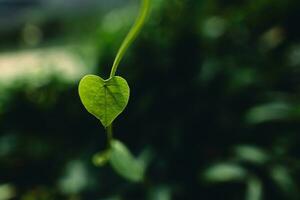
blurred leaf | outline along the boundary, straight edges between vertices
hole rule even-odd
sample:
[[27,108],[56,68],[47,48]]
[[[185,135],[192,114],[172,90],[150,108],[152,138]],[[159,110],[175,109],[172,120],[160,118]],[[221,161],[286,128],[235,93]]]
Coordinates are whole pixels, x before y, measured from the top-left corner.
[[296,184],[292,177],[287,168],[283,166],[278,165],[273,167],[272,166],[270,174],[272,178],[278,187],[287,195],[292,196],[296,196],[297,193],[298,195]]
[[268,161],[269,157],[264,151],[256,147],[252,146],[239,146],[235,148],[235,153],[238,159],[241,160],[250,162],[258,164],[262,164]]
[[209,182],[222,182],[235,181],[239,181],[244,180],[247,174],[247,171],[241,167],[235,164],[227,163],[221,163],[212,166],[205,171],[203,179]]
[[108,127],[113,121],[125,108],[128,102],[129,98],[129,87],[126,80],[121,77],[117,76],[105,80],[98,76],[94,75],[85,75],[81,80],[79,84],[79,95],[83,104],[87,110],[89,112],[93,115],[100,120],[104,127]]
[[280,120],[288,118],[291,110],[289,105],[285,103],[281,102],[272,102],[274,103],[270,103],[258,106],[251,109],[250,110],[247,114],[246,116],[246,120],[248,123],[255,124],[269,121],[276,120]]
[[102,151],[98,153],[97,153],[93,156],[92,160],[94,164],[94,165],[99,166],[103,166],[109,161],[110,157],[110,150],[105,150],[103,151]]
[[153,188],[152,187],[148,194],[148,198],[146,199],[151,200],[171,200],[171,191],[169,187],[167,186],[157,186]]
[[118,173],[125,178],[131,181],[135,182],[139,182],[143,180],[144,176],[145,167],[144,163],[139,160],[135,159],[128,149],[124,144],[117,140],[113,140],[111,143],[111,151],[110,162],[112,166],[116,171]]
[[58,185],[61,191],[65,194],[77,194],[86,188],[91,181],[89,176],[88,175],[88,171],[82,161],[76,160],[75,161],[71,161],[66,167],[64,176],[59,180],[59,184]]
[[226,24],[227,26],[225,19],[221,17],[217,16],[211,16],[211,17],[207,19],[204,23],[202,27],[202,33],[204,37],[211,39],[216,39],[223,35],[226,30]]
[[7,200],[12,199],[15,195],[15,189],[12,185],[8,184],[2,184],[4,185],[0,185],[0,200]]
[[281,44],[285,38],[285,31],[282,27],[278,26],[275,26],[265,32],[261,37],[261,45],[264,50],[269,50],[274,48]]
[[247,183],[246,200],[261,200],[262,198],[262,196],[263,190],[261,181],[258,178],[254,177],[250,177]]

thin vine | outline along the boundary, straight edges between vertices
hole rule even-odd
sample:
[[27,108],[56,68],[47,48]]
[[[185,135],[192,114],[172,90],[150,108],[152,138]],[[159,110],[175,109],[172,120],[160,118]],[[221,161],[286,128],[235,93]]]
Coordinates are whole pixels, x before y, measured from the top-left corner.
[[118,51],[112,66],[109,78],[108,79],[104,79],[96,75],[86,75],[80,81],[78,89],[80,98],[86,110],[100,120],[106,131],[107,137],[108,149],[96,154],[93,159],[97,166],[101,166],[110,161],[111,166],[123,177],[131,181],[138,182],[144,180],[145,165],[139,160],[134,158],[126,146],[120,141],[113,138],[113,122],[117,116],[121,114],[128,104],[130,93],[130,89],[126,80],[119,76],[115,76],[118,67],[121,61],[129,47],[137,37],[142,28],[149,13],[150,4],[150,0],[142,0],[138,17],[122,43]]

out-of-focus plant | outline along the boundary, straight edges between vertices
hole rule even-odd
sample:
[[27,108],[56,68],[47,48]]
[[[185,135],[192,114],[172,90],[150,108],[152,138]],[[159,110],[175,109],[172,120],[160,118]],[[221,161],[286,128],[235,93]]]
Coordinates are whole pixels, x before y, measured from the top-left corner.
[[[264,189],[265,181],[269,180],[279,192],[279,194],[289,199],[297,199],[299,193],[296,187],[296,183],[291,174],[292,169],[281,161],[276,154],[276,153],[264,151],[264,150],[254,146],[243,145],[234,147],[234,156],[226,162],[219,162],[207,168],[202,175],[202,177],[205,182],[214,184],[219,183],[243,183],[246,187],[245,200],[260,200],[265,199],[264,194]],[[266,171],[269,177],[261,177],[261,171]]]
[[149,12],[150,0],[143,0],[141,6],[140,13],[135,23],[131,29],[120,47],[112,66],[110,75],[108,79],[104,79],[96,75],[87,75],[82,78],[79,84],[79,95],[83,104],[89,113],[95,116],[100,121],[107,131],[108,145],[107,149],[95,155],[94,162],[98,165],[102,165],[109,161],[113,168],[122,176],[131,181],[138,182],[144,179],[145,164],[142,161],[135,159],[126,146],[120,141],[113,138],[113,126],[112,124],[116,117],[121,114],[127,105],[130,94],[130,89],[127,82],[124,78],[115,75],[120,62],[128,48],[135,39],[143,26]]

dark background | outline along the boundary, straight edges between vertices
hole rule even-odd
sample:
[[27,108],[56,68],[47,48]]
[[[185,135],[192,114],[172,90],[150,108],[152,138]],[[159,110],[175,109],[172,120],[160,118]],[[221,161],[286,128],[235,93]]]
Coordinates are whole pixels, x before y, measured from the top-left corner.
[[122,61],[117,73],[127,79],[132,91],[128,107],[115,121],[115,137],[124,142],[136,156],[145,151],[151,158],[147,169],[146,180],[142,183],[132,183],[118,176],[109,165],[99,168],[92,163],[92,156],[106,147],[106,134],[100,123],[84,109],[78,96],[77,88],[80,78],[89,72],[107,78],[116,52],[137,14],[139,0],[62,1],[54,0],[1,0],[0,8],[0,199],[43,200],[61,199],[74,200],[173,200],[182,199],[233,200],[279,200],[299,199],[300,145],[300,25],[300,0],[152,0],[152,11],[148,21],[142,32]]

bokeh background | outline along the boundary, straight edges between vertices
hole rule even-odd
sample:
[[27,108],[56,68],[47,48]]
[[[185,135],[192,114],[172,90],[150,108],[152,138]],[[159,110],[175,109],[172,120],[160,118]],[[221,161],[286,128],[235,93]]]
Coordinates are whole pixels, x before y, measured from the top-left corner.
[[133,22],[138,11],[139,0],[0,0],[0,200],[166,200],[202,199],[207,200],[281,200],[300,199],[300,125],[300,0],[152,0],[152,13],[141,34],[126,54],[117,73],[127,79],[131,88],[130,102],[124,113],[115,121],[115,137],[124,142],[136,156],[147,154],[148,162],[146,180],[141,183],[132,183],[117,175],[110,166],[96,167],[92,161],[93,155],[106,148],[106,134],[100,123],[84,109],[78,96],[77,87],[81,76],[91,73],[108,77],[111,65],[118,48]]

